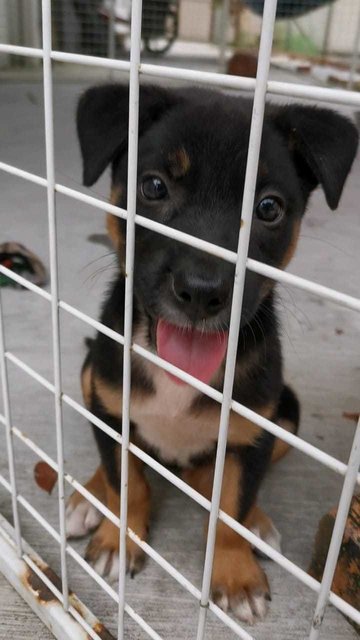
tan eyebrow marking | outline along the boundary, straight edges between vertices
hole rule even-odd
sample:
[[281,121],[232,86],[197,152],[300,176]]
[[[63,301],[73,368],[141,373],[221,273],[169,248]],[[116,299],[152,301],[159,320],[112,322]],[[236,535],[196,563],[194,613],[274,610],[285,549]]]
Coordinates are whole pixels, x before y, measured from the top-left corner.
[[174,178],[179,178],[185,176],[188,172],[190,168],[191,164],[189,156],[185,149],[181,147],[175,151],[170,153],[168,157],[170,164],[169,168]]

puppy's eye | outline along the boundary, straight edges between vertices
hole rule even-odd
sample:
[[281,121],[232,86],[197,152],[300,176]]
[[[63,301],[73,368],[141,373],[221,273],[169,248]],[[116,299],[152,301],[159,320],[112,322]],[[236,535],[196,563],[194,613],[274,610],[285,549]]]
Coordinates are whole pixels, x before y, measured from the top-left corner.
[[148,176],[143,179],[141,186],[141,193],[144,198],[148,200],[160,200],[165,198],[168,193],[167,188],[164,182],[159,177],[155,176]]
[[285,207],[283,201],[279,197],[273,196],[267,196],[258,203],[256,210],[256,214],[258,218],[269,225],[274,226],[279,223],[282,219],[285,211]]

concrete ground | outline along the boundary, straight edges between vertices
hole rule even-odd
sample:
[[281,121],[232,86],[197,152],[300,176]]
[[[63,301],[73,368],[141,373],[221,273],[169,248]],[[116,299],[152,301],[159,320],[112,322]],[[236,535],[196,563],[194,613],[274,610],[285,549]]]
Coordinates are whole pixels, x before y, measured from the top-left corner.
[[[342,417],[343,411],[359,411],[359,320],[356,314],[289,287],[278,286],[287,379],[299,394],[302,404],[301,436],[343,461],[347,460],[354,432],[354,424]],[[318,520],[338,501],[342,478],[298,452],[293,451],[272,470],[261,493],[260,501],[282,533],[284,554],[304,569],[308,569]],[[314,194],[303,224],[299,248],[290,271],[354,295],[359,295],[359,236],[360,164],[357,160],[337,213],[330,213],[320,192]],[[58,237],[61,298],[96,318],[115,262],[105,247],[88,240],[90,235],[104,233],[104,217],[101,212],[59,195],[57,201]],[[150,543],[196,585],[200,587],[204,549],[202,535],[204,512],[185,496],[153,473],[149,473],[153,487],[154,507]],[[45,176],[42,88],[35,76],[33,82],[5,77],[0,87],[1,160]],[[196,637],[197,607],[193,599],[150,559],[141,575],[127,582],[127,600],[164,639],[189,640]],[[48,303],[32,293],[10,289],[2,291],[5,314],[7,348],[52,381],[50,310]],[[23,242],[49,265],[45,189],[0,172],[0,241],[12,240]],[[250,630],[257,640],[303,640],[307,638],[316,600],[315,595],[274,563],[263,560],[272,587],[272,604],[266,620]],[[77,98],[84,87],[99,79],[100,75],[87,69],[81,76],[58,74],[54,89],[55,109],[56,180],[69,186],[81,189],[81,167],[75,132],[74,117]],[[9,365],[13,422],[51,455],[56,454],[53,396],[13,365]],[[80,481],[85,482],[98,460],[89,424],[69,407],[64,408],[64,422],[66,469]],[[80,321],[61,311],[62,374],[64,391],[80,402],[79,372],[85,351],[83,338],[93,332]],[[0,639],[9,637],[50,638],[48,633],[0,578]],[[37,459],[27,448],[16,442],[16,465],[19,490],[54,526],[58,527],[56,491],[50,498],[36,486],[33,479],[33,467]],[[116,605],[69,559],[70,586],[114,634],[116,629]],[[53,568],[59,572],[59,552],[52,539],[22,510],[23,536]],[[355,631],[335,609],[330,606],[327,611],[321,637],[327,640],[351,640],[357,637]],[[207,640],[229,640],[236,636],[208,614]],[[0,512],[11,520],[10,498],[0,486]],[[108,194],[109,180],[107,175],[89,192],[105,199]],[[127,618],[127,639],[145,638],[144,633]],[[4,435],[0,451],[0,472],[8,478]],[[86,540],[72,543],[80,552],[85,548]]]

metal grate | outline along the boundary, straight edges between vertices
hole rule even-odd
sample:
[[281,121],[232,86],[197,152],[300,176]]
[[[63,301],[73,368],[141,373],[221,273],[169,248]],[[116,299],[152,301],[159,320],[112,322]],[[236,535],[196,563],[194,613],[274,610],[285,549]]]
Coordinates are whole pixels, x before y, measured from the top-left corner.
[[[124,639],[124,614],[131,616],[149,637],[159,640],[159,634],[126,603],[125,576],[126,567],[125,540],[127,535],[198,601],[199,608],[196,640],[204,640],[207,611],[211,611],[241,639],[255,640],[251,635],[210,600],[210,586],[217,519],[222,521],[319,595],[308,640],[317,640],[328,601],[359,625],[360,612],[330,591],[350,502],[356,483],[360,483],[360,420],[357,427],[349,460],[347,465],[233,400],[232,393],[236,350],[246,269],[268,276],[276,281],[286,283],[358,312],[360,308],[360,299],[247,258],[266,95],[270,94],[315,99],[331,103],[360,107],[360,94],[343,90],[268,81],[277,0],[265,0],[259,55],[257,80],[140,63],[142,0],[134,0],[132,4],[131,57],[129,62],[52,50],[52,31],[51,0],[42,0],[42,23],[43,41],[41,49],[0,44],[0,52],[42,59],[45,114],[46,156],[46,179],[0,161],[0,170],[42,186],[47,189],[50,255],[51,293],[47,292],[2,266],[0,272],[46,300],[51,308],[53,348],[54,382],[50,382],[6,349],[0,296],[0,359],[4,412],[0,420],[5,427],[10,477],[10,482],[0,475],[0,484],[11,494],[17,553],[45,583],[69,613],[91,637],[99,639],[99,635],[69,601],[67,557],[71,557],[102,587],[118,606],[118,639]],[[180,79],[255,92],[242,211],[242,224],[237,253],[231,252],[140,216],[136,212],[139,79],[141,75]],[[344,482],[329,552],[321,584],[238,522],[219,509],[230,410],[243,416],[344,477]],[[132,308],[134,243],[137,224],[222,258],[236,265],[230,329],[223,391],[219,392],[132,342]],[[127,211],[55,182],[53,120],[52,61],[58,61],[130,71],[130,99],[128,178]],[[130,357],[132,351],[178,377],[222,405],[212,498],[210,502],[129,440]],[[123,337],[59,298],[55,198],[57,192],[127,220],[125,329]],[[141,540],[127,526],[127,488],[129,451],[210,512],[202,585],[200,591],[146,542]],[[113,339],[124,347],[123,405],[122,410],[123,431],[121,436],[69,396],[62,391],[59,322],[60,308]],[[75,479],[64,471],[62,408],[65,404],[70,406],[121,445],[121,511],[119,519]],[[65,481],[77,490],[120,529],[119,591],[115,591],[67,542],[65,532],[64,493]],[[54,395],[56,426],[57,459],[53,460],[36,444],[12,424],[7,368],[8,362],[12,362]],[[58,473],[60,531],[56,531],[17,490],[13,442],[15,438],[20,440]],[[61,560],[61,590],[55,587],[46,574],[31,558],[22,537],[18,510],[20,504],[59,545]]]

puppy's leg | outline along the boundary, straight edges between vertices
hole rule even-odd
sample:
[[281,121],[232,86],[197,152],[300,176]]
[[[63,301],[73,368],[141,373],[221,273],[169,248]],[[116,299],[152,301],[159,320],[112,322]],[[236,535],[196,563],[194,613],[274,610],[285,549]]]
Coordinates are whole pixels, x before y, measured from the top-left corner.
[[[267,578],[254,555],[250,544],[221,521],[218,521],[217,528],[212,580],[212,596],[215,602],[224,610],[231,609],[236,616],[243,621],[252,624],[256,618],[263,618],[266,614],[270,593]],[[240,456],[228,453],[226,457],[220,505],[221,509],[238,520],[242,509],[243,496],[246,489],[246,472],[242,465]],[[186,471],[183,478],[207,498],[211,498],[213,479],[214,465],[209,465]]]
[[[66,529],[67,537],[83,537],[96,528],[101,522],[103,515],[87,500],[76,490],[68,500],[66,508]],[[103,467],[100,465],[94,474],[84,486],[91,493],[103,503],[106,497]]]
[[[278,425],[290,432],[295,434],[298,432],[300,419],[300,404],[296,395],[290,387],[285,384],[281,393],[275,421]],[[278,438],[276,438],[271,460],[272,462],[276,462],[286,454],[290,448],[290,445]]]
[[[148,484],[143,473],[143,464],[133,455],[129,454],[128,508],[128,525],[143,541],[147,537],[150,509],[150,492]],[[118,576],[119,564],[118,556],[119,552],[119,528],[105,517],[88,545],[85,556],[88,561],[92,563],[95,569],[100,575],[107,576],[111,580],[116,580]],[[126,544],[127,554],[127,567],[132,577],[141,570],[144,560],[144,552],[128,537]],[[107,506],[116,516],[120,516],[120,498],[119,491],[120,481],[114,485],[106,474],[105,479],[106,501]]]
[[[96,528],[101,522],[103,515],[87,500],[76,490],[71,496],[67,502],[66,511],[66,527],[67,537],[83,537]],[[91,410],[92,386],[92,375],[91,352],[89,351],[84,362],[81,373],[81,383],[84,402],[87,408]],[[102,466],[100,465],[88,482],[84,485],[86,489],[102,502],[105,502],[106,493],[105,492],[104,471]]]

